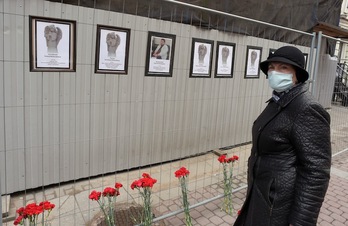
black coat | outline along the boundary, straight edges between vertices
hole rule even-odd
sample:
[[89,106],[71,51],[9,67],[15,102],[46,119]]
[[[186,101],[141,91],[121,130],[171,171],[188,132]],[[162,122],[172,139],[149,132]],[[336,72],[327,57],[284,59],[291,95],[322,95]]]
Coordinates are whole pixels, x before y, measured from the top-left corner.
[[330,116],[322,106],[309,94],[307,84],[300,84],[283,95],[277,103],[272,98],[267,106],[254,123],[252,130],[252,146],[251,155],[248,160],[248,188],[246,200],[234,225],[239,226],[287,226],[291,223],[295,226],[312,226],[316,225],[319,212],[327,190],[330,177],[331,154],[330,131]]

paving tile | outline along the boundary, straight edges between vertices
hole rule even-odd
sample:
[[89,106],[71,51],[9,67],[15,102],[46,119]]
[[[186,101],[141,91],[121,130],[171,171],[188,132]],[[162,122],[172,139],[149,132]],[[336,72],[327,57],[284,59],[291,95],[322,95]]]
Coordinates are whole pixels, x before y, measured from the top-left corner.
[[332,226],[346,226],[346,224],[339,221],[333,221],[332,224]]
[[330,216],[332,217],[336,220],[334,221],[338,221],[342,223],[345,223],[347,219],[346,219],[338,214],[339,213],[334,213]]
[[210,222],[214,222],[215,225],[219,225],[223,223],[224,222],[223,219],[220,218],[216,216],[213,216],[209,218]]
[[323,221],[319,223],[318,226],[332,226],[331,222],[330,222]]

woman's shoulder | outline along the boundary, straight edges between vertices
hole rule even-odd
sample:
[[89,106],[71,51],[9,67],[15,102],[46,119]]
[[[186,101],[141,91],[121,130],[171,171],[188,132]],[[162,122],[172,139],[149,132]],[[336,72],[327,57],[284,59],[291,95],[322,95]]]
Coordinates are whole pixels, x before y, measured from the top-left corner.
[[330,116],[328,112],[319,102],[309,91],[306,91],[294,99],[294,106],[298,113],[307,116],[320,116],[330,120]]

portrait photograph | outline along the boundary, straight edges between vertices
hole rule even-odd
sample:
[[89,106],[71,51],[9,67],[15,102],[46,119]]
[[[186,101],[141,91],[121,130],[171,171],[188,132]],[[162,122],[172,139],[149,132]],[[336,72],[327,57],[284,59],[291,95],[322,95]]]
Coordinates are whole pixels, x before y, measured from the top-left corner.
[[130,35],[130,31],[129,29],[114,27],[99,25],[97,25],[96,53],[95,73],[120,74],[127,74],[128,70],[129,45]]
[[175,41],[176,37],[175,35],[155,32],[148,32],[148,41],[146,54],[146,61],[145,76],[152,76],[171,77],[172,75],[174,55],[175,45]]
[[235,44],[233,43],[219,42],[220,41],[217,42],[216,55],[215,74],[215,78],[232,78],[233,76],[234,55],[235,51]]
[[245,78],[259,78],[260,72],[259,64],[261,60],[261,58],[262,48],[260,47],[251,46],[247,46],[246,62],[245,66]]
[[30,71],[60,71],[64,72],[69,71],[76,71],[76,21],[72,21],[48,18],[29,16],[30,29],[30,34],[29,38],[30,42]]
[[193,38],[192,40],[191,57],[190,72],[190,76],[188,77],[211,77],[211,68],[212,60],[213,48],[214,42],[210,40],[199,39]]

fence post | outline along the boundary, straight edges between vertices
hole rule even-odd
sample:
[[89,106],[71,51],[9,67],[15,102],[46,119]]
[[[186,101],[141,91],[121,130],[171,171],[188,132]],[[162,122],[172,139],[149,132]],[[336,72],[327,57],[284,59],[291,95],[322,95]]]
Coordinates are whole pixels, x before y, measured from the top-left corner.
[[315,32],[311,33],[313,34],[312,38],[311,47],[309,55],[309,61],[308,70],[309,76],[313,76],[312,73],[313,68],[314,56],[313,58],[314,50],[315,46],[316,34]]
[[312,85],[312,89],[311,91],[313,96],[315,96],[315,85],[317,84],[315,84],[318,71],[320,53],[321,41],[322,37],[322,33],[323,32],[319,31],[317,37],[318,35],[317,45],[316,58],[315,56],[314,68],[312,83],[313,83]]
[[2,198],[1,183],[1,175],[2,175],[0,172],[0,195],[1,199],[0,208],[1,213],[0,222],[0,226],[4,225],[3,224],[3,220],[2,209]]

